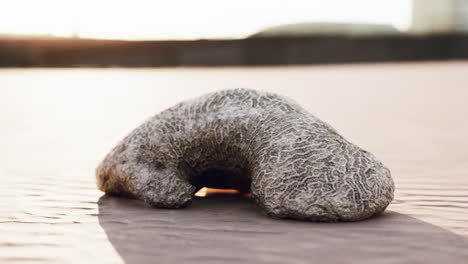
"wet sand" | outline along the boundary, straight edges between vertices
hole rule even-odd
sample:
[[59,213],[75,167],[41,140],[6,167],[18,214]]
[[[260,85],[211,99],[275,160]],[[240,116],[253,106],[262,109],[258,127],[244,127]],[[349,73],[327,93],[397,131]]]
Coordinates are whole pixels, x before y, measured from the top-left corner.
[[[255,68],[145,69],[74,69],[0,70],[0,199],[0,263],[171,263],[175,262],[212,263],[308,263],[312,262],[333,263],[468,263],[468,115],[467,98],[468,62],[446,63],[427,63]],[[382,216],[357,223],[315,223],[272,219],[264,216],[250,199],[234,195],[212,195],[195,199],[191,207],[181,210],[167,210],[150,208],[141,202],[106,196],[95,188],[94,167],[116,142],[148,117],[180,101],[210,91],[237,87],[245,87],[272,91],[290,96],[320,118],[333,126],[348,139],[376,155],[391,169],[397,189],[394,201]]]

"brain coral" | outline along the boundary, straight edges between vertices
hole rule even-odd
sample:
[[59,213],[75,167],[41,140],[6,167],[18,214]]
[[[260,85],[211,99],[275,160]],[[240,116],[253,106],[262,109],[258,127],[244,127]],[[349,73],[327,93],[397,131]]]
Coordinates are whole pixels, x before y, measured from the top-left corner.
[[389,170],[370,153],[347,141],[330,126],[309,113],[292,100],[276,94],[246,89],[235,89],[216,92],[188,101],[182,102],[154,116],[135,129],[108,154],[96,170],[97,183],[100,190],[108,193],[140,199],[155,207],[178,208],[189,204],[195,192],[203,187],[232,188],[251,193],[258,206],[271,217],[291,218],[315,221],[354,221],[364,219],[383,212],[393,198],[394,184]]

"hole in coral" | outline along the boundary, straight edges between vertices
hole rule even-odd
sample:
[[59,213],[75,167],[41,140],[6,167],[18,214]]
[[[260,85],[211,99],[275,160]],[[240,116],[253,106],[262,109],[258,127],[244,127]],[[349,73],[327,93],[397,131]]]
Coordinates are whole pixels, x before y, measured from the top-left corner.
[[218,168],[214,169],[210,169],[192,177],[192,184],[200,190],[194,196],[200,197],[204,197],[208,195],[222,194],[227,195],[245,194],[250,192],[250,183],[251,185],[250,173],[247,169],[239,168],[221,169]]

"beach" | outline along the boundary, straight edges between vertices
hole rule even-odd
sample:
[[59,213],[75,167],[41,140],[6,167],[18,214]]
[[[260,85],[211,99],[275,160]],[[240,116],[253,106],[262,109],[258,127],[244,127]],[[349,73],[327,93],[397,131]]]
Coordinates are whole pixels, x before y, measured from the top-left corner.
[[[446,62],[363,64],[310,66],[128,69],[122,68],[89,69],[0,69],[0,233],[0,263],[230,263],[234,262],[255,263],[468,263],[468,114],[467,99],[468,61]],[[353,223],[319,223],[274,219],[265,216],[248,197],[231,194],[209,194],[195,198],[190,207],[178,210],[156,209],[137,201],[107,196],[96,188],[94,169],[111,148],[134,128],[153,115],[179,102],[213,91],[233,88],[250,88],[274,92],[290,97],[319,118],[332,126],[348,140],[373,153],[391,170],[396,186],[395,199],[383,214],[375,218]]]

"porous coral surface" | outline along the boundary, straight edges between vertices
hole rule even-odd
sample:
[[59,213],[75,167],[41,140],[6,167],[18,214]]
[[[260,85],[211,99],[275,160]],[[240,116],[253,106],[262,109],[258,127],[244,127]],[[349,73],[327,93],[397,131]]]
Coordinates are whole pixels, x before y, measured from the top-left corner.
[[393,198],[394,184],[389,170],[372,154],[347,141],[330,126],[308,112],[291,99],[275,94],[247,89],[236,89],[216,92],[191,100],[180,103],[154,116],[135,129],[108,154],[96,170],[98,188],[107,193],[131,197],[142,200],[156,207],[175,208],[187,206],[196,191],[203,187],[232,188],[251,193],[259,207],[270,216],[316,221],[357,221],[383,212]]

